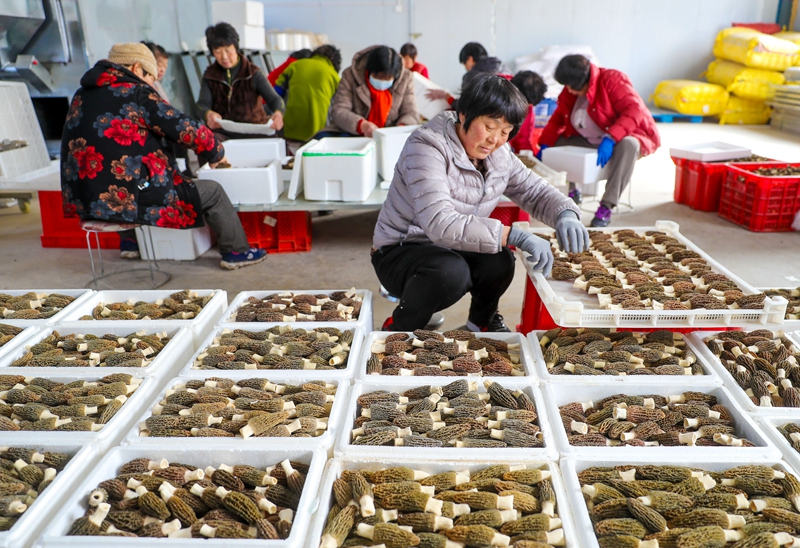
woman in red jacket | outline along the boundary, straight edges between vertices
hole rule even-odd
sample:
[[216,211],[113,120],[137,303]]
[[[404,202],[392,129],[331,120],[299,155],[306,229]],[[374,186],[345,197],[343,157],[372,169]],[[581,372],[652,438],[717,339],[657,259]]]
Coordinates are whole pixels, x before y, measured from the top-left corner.
[[[539,139],[541,150],[550,146],[563,146],[570,145],[598,149],[598,165],[603,166],[609,165],[609,173],[604,195],[590,226],[603,227],[610,223],[612,209],[617,205],[619,197],[630,181],[636,160],[652,153],[660,146],[660,138],[653,117],[625,74],[617,70],[598,68],[582,55],[568,55],[561,60],[555,71],[555,79],[565,86],[558,99],[558,106]],[[574,188],[569,194],[576,202],[580,203],[580,192]]]

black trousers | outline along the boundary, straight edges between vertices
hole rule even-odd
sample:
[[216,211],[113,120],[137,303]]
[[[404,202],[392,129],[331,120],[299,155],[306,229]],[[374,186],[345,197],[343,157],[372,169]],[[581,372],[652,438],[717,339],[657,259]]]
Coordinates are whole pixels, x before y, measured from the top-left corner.
[[401,298],[393,313],[393,329],[397,331],[410,331],[424,327],[433,313],[451,306],[469,292],[472,297],[468,320],[479,326],[486,326],[498,310],[499,300],[513,281],[515,256],[506,246],[497,254],[491,254],[457,251],[429,244],[404,244],[384,247],[372,253],[372,263],[381,284],[392,294]]

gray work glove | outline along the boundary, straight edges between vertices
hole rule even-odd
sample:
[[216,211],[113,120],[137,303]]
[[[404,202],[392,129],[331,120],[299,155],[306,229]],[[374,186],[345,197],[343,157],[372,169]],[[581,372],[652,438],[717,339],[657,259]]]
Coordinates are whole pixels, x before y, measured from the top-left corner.
[[568,253],[573,252],[578,253],[588,249],[590,242],[588,231],[581,222],[577,213],[570,209],[568,209],[559,214],[555,228],[556,235],[559,246],[562,250]]
[[525,259],[534,264],[534,270],[541,271],[545,278],[549,276],[553,266],[554,258],[549,241],[543,239],[525,231],[512,227],[509,233],[507,241],[509,245],[516,247],[530,254],[531,255]]

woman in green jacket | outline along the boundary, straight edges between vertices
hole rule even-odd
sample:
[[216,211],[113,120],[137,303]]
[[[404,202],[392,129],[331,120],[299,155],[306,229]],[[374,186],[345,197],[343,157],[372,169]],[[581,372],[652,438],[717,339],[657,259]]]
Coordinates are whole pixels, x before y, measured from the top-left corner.
[[332,45],[323,45],[315,50],[310,58],[298,60],[285,69],[277,81],[275,88],[277,92],[285,98],[286,106],[284,137],[288,140],[307,141],[325,126],[330,105],[340,80],[341,52]]

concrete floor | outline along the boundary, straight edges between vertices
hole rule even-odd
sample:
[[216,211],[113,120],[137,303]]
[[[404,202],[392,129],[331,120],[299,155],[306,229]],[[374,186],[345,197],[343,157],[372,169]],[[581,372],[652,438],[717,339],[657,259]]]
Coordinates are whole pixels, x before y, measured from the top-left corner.
[[[675,168],[669,157],[669,147],[718,140],[750,147],[754,153],[787,161],[800,162],[800,137],[759,126],[721,126],[709,123],[699,124],[661,124],[662,146],[655,154],[638,162],[633,177],[633,211],[623,211],[613,218],[612,226],[652,226],[655,221],[665,219],[679,223],[682,232],[724,266],[755,286],[800,286],[800,233],[753,233],[727,222],[713,213],[702,213],[672,202]],[[375,321],[378,328],[395,306],[378,295],[379,284],[369,261],[369,250],[377,212],[356,213],[343,212],[314,219],[312,252],[270,255],[263,264],[231,272],[219,269],[219,254],[213,249],[194,262],[164,262],[163,268],[173,275],[166,288],[219,288],[226,290],[230,300],[240,291],[251,290],[367,288],[375,293]],[[21,214],[18,209],[0,209],[0,288],[10,289],[81,288],[92,278],[86,249],[42,249],[39,238],[41,230],[38,202],[34,201],[30,214]],[[525,276],[522,266],[518,264],[515,280],[501,301],[501,312],[511,327],[519,321]],[[445,312],[445,328],[453,328],[465,323],[469,302],[466,297]],[[113,257],[107,264],[109,270],[129,268],[132,262],[120,260],[116,252],[110,250],[105,257]],[[584,222],[589,222],[597,205],[585,203]]]

